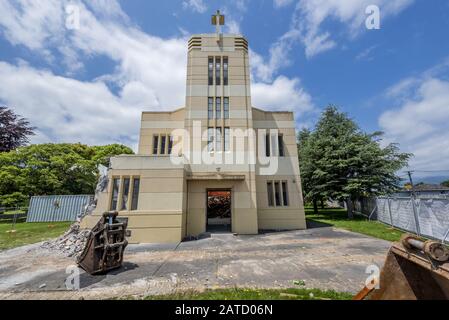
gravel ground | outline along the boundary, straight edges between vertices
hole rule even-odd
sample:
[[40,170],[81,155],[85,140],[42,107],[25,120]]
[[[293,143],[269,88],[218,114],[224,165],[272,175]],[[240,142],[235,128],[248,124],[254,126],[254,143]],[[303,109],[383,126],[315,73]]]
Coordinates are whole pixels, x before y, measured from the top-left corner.
[[74,259],[41,247],[40,243],[0,252],[0,299],[103,299],[120,297],[165,294],[191,289],[199,290],[232,287],[282,288],[295,287],[294,281],[304,282],[307,288],[329,289],[354,293],[361,289],[367,276],[365,271],[368,266],[374,264],[381,266],[391,243],[359,234],[329,227],[319,227],[306,230],[260,234],[252,236],[235,236],[231,234],[212,234],[210,238],[175,244],[153,244],[129,245],[126,251],[123,267],[106,275],[91,276],[80,270],[80,290],[67,290],[66,280],[75,264]]

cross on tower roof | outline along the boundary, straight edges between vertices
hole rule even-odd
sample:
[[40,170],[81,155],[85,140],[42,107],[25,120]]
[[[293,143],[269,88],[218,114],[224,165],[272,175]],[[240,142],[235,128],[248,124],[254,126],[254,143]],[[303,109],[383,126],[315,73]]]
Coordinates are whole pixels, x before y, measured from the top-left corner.
[[225,23],[225,16],[220,13],[220,9],[219,11],[218,9],[215,15],[212,15],[212,25],[224,25]]
[[219,11],[218,9],[215,15],[212,15],[211,23],[216,26],[217,36],[221,33],[221,26],[225,24],[225,16],[220,13],[220,9]]

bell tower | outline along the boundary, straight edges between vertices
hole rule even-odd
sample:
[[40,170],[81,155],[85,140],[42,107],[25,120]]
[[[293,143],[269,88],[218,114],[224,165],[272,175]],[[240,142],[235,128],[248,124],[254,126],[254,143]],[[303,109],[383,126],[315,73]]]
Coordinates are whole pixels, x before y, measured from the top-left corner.
[[[211,23],[215,28],[215,33],[193,35],[188,42],[188,56],[185,111],[185,130],[189,133],[184,142],[183,152],[189,159],[188,172],[193,180],[209,176],[207,184],[202,188],[216,188],[225,187],[233,192],[233,209],[234,232],[251,233],[257,233],[257,202],[255,165],[250,163],[251,155],[255,155],[256,147],[255,136],[244,135],[253,130],[251,95],[250,88],[250,70],[248,48],[248,43],[244,36],[237,34],[227,34],[221,31],[225,24],[225,16],[218,11],[211,17]],[[212,165],[201,160],[204,155],[213,159]],[[201,215],[202,211],[198,208],[189,208],[191,213]],[[245,133],[239,137],[234,136],[235,132]],[[192,188],[199,182],[191,180]],[[238,156],[241,162],[236,161]],[[232,177],[238,180],[231,181]]]
[[215,29],[216,33],[192,35],[188,43],[188,54],[186,96],[186,111],[185,128],[191,133],[190,150],[193,146],[194,140],[193,128],[194,122],[201,122],[201,132],[209,131],[209,136],[213,135],[214,143],[210,139],[201,142],[201,149],[208,147],[214,151],[230,151],[231,146],[226,135],[229,129],[239,129],[244,130],[252,128],[252,112],[250,88],[250,71],[248,49],[248,42],[242,35],[234,34],[225,34],[220,31],[225,23],[225,16],[218,11],[212,17],[211,22]]

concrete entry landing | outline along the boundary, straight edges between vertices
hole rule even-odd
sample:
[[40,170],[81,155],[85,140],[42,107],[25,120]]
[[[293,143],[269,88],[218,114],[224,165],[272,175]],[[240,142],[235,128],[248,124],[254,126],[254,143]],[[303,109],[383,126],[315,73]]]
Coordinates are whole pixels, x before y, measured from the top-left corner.
[[362,235],[330,227],[322,227],[307,230],[271,233],[249,236],[235,236],[231,234],[212,234],[209,238],[169,245],[163,244],[130,245],[125,252],[125,262],[123,268],[104,276],[90,276],[81,272],[81,291],[69,291],[65,290],[66,267],[75,263],[72,259],[61,257],[36,245],[23,247],[0,253],[0,299],[71,299],[88,298],[99,299],[137,295],[167,294],[179,290],[233,287],[284,288],[295,287],[294,280],[303,280],[308,288],[331,289],[355,293],[362,287],[368,275],[365,272],[368,265],[376,264],[380,267],[384,260],[391,243]]

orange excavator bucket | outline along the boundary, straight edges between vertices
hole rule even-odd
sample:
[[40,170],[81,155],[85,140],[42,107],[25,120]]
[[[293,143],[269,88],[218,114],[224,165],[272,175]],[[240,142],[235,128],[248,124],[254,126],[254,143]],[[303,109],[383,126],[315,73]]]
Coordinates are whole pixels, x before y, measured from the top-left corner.
[[371,283],[368,287],[364,287],[354,298],[354,300],[443,300],[449,299],[449,249],[442,243],[430,240],[424,241],[415,236],[409,234],[404,236],[399,243],[394,244],[390,249],[383,267],[380,274],[380,280],[377,287],[375,283]]

